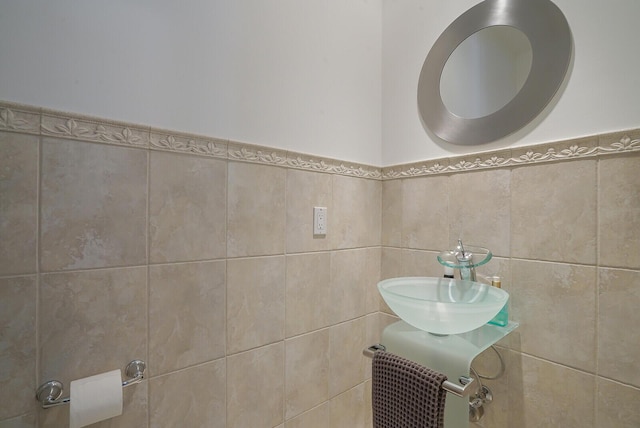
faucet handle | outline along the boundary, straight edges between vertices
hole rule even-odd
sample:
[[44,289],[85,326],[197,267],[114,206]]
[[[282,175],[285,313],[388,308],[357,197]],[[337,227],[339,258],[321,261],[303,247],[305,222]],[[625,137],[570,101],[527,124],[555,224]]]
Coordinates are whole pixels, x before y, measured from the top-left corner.
[[473,258],[473,254],[465,251],[463,243],[461,239],[458,239],[458,245],[456,248],[455,253],[456,259],[460,262],[471,262]]

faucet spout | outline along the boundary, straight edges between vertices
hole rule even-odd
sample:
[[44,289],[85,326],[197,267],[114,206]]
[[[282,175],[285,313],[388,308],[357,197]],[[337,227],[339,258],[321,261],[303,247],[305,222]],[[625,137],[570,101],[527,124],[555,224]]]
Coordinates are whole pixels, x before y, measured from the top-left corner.
[[460,276],[462,280],[476,281],[477,277],[476,276],[475,266],[473,262],[473,252],[465,251],[463,243],[461,239],[458,239],[458,245],[454,253],[457,261],[460,266]]

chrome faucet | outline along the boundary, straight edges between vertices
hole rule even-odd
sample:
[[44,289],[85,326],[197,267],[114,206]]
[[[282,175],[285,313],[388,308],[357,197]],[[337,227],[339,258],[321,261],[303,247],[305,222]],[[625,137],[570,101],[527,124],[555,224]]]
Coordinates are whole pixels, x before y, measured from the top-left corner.
[[453,278],[453,273],[450,269],[455,269],[459,270],[459,276],[461,280],[477,282],[479,278],[483,278],[483,282],[491,284],[491,281],[484,278],[480,274],[476,274],[476,267],[486,264],[492,257],[492,252],[488,249],[483,247],[467,245],[466,248],[461,239],[458,239],[458,244],[454,250],[442,251],[437,257],[439,263],[445,266],[445,276],[449,275]]
[[464,250],[464,246],[461,239],[458,239],[458,245],[455,250],[454,254],[458,263],[460,267],[460,279],[465,280],[476,281],[476,277],[475,266],[473,262],[473,253]]

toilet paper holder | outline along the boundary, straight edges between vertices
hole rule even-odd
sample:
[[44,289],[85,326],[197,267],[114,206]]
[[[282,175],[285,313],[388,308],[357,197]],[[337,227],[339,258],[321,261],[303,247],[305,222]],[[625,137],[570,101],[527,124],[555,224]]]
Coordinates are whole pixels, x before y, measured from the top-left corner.
[[[70,397],[61,398],[64,390],[62,382],[55,380],[51,380],[44,383],[36,390],[36,400],[41,403],[42,408],[45,409],[70,403]],[[122,388],[139,383],[143,380],[146,367],[146,363],[141,360],[133,360],[125,367],[125,374],[128,378],[122,382]]]

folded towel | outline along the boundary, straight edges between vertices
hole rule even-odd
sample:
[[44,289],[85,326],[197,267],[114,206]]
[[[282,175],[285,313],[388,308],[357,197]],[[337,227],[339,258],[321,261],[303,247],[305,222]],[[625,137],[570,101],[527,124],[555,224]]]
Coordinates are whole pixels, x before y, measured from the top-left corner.
[[446,392],[442,387],[443,382],[447,379],[445,375],[388,352],[380,351],[374,353],[372,367],[372,394],[373,428],[443,428]]

